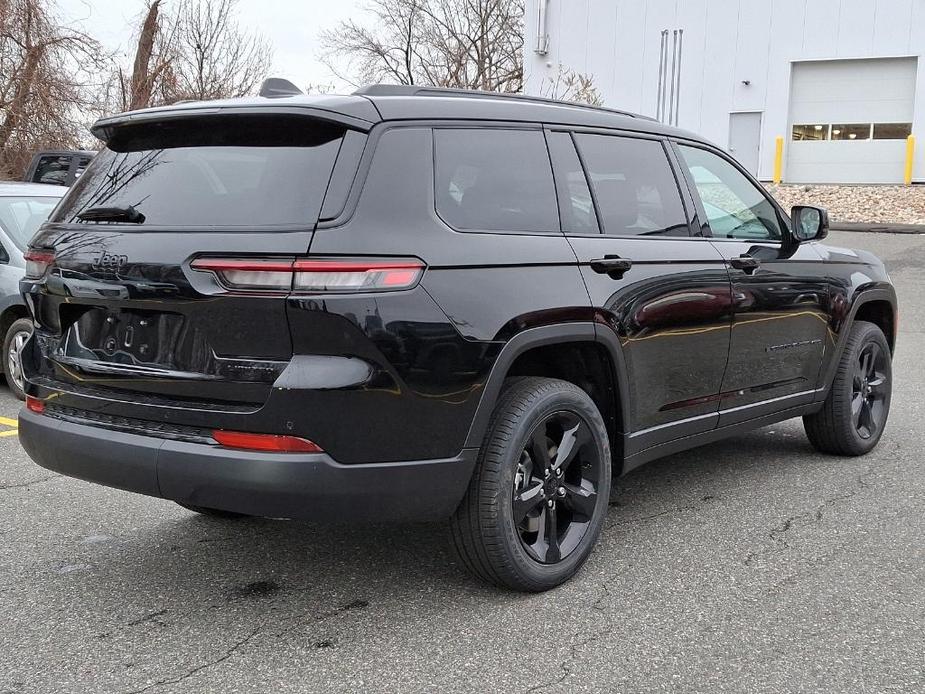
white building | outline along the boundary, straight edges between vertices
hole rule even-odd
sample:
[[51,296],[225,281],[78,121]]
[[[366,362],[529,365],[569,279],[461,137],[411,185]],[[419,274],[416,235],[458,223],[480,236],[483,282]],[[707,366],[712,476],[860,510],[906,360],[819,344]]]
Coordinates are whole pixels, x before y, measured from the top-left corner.
[[[526,0],[525,72],[527,93],[549,95],[561,68],[590,75],[607,106],[657,116],[663,32],[667,30],[663,80],[663,121],[676,111],[678,124],[727,148],[764,181],[773,177],[776,137],[784,137],[783,174],[784,182],[901,183],[904,176],[908,133],[920,137],[914,160],[914,181],[925,182],[925,66],[918,65],[925,50],[925,0]],[[670,92],[675,81],[678,85],[674,101]]]

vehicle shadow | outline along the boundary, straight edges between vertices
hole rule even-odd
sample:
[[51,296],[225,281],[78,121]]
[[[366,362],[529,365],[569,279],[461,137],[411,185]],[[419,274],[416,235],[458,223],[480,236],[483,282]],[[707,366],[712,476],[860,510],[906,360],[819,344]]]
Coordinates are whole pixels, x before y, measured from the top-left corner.
[[[443,524],[368,526],[330,525],[261,519],[220,520],[170,509],[171,517],[96,558],[94,580],[118,594],[134,588],[169,595],[174,603],[220,606],[231,601],[273,600],[275,604],[299,603],[316,605],[319,614],[369,603],[405,599],[409,595],[445,597],[453,604],[467,594],[506,602],[518,596],[482,586],[462,573],[448,550],[449,537]],[[832,458],[806,456],[813,451],[804,437],[791,428],[787,434],[763,430],[658,460],[618,480],[609,513],[608,526],[628,524],[622,531],[623,540],[632,543],[632,522],[708,499],[720,498],[744,487],[766,483],[770,477],[788,475],[795,466],[832,464]]]

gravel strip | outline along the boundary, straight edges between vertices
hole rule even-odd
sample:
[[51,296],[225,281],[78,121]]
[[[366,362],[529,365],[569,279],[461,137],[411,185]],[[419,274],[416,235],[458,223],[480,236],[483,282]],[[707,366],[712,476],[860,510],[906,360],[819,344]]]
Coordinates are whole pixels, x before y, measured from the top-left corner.
[[833,222],[904,224],[925,224],[925,186],[863,186],[766,184],[766,187],[785,209],[797,204],[815,205],[826,208]]

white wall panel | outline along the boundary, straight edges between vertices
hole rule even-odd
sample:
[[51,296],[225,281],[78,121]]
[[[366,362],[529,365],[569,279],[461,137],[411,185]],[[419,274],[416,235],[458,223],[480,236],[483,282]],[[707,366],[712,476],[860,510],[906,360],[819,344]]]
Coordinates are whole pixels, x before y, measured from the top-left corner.
[[873,50],[874,26],[879,3],[878,0],[840,0],[839,20],[837,26],[837,56],[849,58],[870,55]]
[[798,31],[802,29],[803,34],[802,59],[821,59],[832,58],[837,55],[837,29],[839,21],[841,5],[840,0],[806,0],[802,24],[792,23],[792,29]]
[[[601,92],[606,98],[612,94],[613,102],[608,99],[608,103],[620,104],[622,108],[650,115],[655,114],[656,90],[653,86],[647,93],[645,81],[645,74],[642,65],[645,60],[652,60],[649,56],[654,55],[657,62],[658,43],[657,38],[653,49],[651,38],[641,27],[646,27],[648,4],[624,0],[615,1],[616,9],[617,34],[615,40],[615,59],[609,79],[600,82]],[[595,78],[607,72],[607,66],[594,65],[592,71]]]
[[914,52],[910,40],[912,27],[914,5],[922,5],[921,0],[878,0],[874,4],[875,10],[872,52],[877,51],[885,55],[898,55]]
[[705,50],[707,42],[706,24],[708,8],[711,0],[684,0],[680,6],[676,25],[684,29],[684,40],[683,44],[679,123],[681,127],[698,132],[702,131],[703,125],[704,95],[702,87],[705,72]]
[[[771,38],[769,29],[772,18],[772,3],[754,3],[747,0],[740,0],[739,7],[733,88],[733,110],[742,111],[762,110],[766,99],[768,55]],[[742,84],[743,81],[750,81],[749,85]]]
[[[526,0],[528,25],[525,62],[528,92],[535,92],[539,76],[553,73],[558,63],[592,75],[607,105],[651,115],[655,113],[660,29],[685,28],[679,126],[694,131],[723,146],[728,143],[729,113],[740,111],[760,111],[763,115],[759,177],[769,179],[773,169],[774,137],[785,136],[785,158],[791,160],[789,140],[791,77],[792,65],[817,60],[925,56],[925,0],[550,0],[551,52],[546,59],[533,55],[536,0]],[[872,121],[905,113],[919,139],[916,160],[915,180],[925,180],[925,67],[917,71],[913,88],[907,76],[867,74],[860,62],[858,75],[837,78],[844,92],[824,106],[818,98],[814,108],[831,116],[848,112]],[[795,154],[793,160],[797,167],[813,163]],[[870,150],[871,157],[889,156],[884,148]],[[871,160],[871,172],[881,165]],[[821,84],[822,93],[834,85]],[[851,167],[850,162],[840,161],[839,166]]]

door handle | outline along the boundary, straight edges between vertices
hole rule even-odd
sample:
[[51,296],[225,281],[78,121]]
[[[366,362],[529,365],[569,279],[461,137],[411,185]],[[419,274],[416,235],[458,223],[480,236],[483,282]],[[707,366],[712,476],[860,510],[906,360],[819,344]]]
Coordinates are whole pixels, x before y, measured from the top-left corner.
[[593,271],[600,274],[606,274],[615,279],[621,279],[626,272],[632,268],[632,260],[613,255],[607,255],[603,258],[593,259],[590,262],[590,266]]
[[731,267],[742,270],[747,274],[753,274],[761,265],[761,261],[755,257],[745,254],[741,255],[741,256],[733,258],[729,261]]

